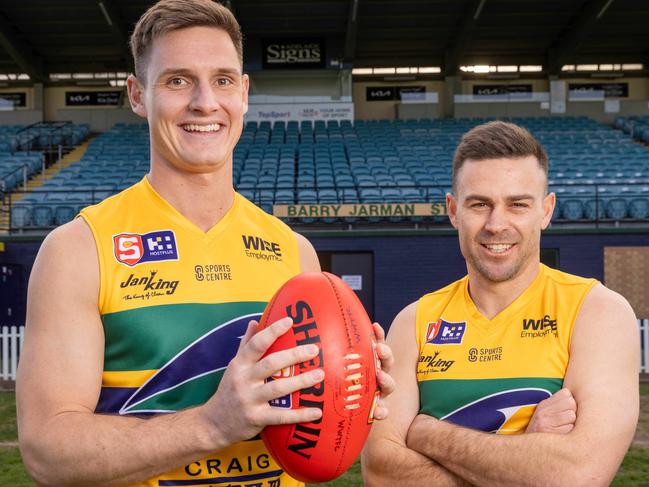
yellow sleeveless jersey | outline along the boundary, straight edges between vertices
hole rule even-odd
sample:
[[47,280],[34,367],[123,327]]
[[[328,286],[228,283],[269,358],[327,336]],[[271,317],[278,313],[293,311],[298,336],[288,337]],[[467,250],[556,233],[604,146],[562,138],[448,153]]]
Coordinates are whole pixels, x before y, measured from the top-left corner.
[[[100,270],[99,308],[105,332],[105,351],[102,387],[96,413],[139,415],[167,413],[202,404],[213,395],[228,363],[234,356],[250,319],[259,319],[272,295],[285,281],[300,272],[297,240],[291,230],[279,220],[263,212],[239,194],[235,194],[234,203],[225,216],[208,232],[203,232],[182,216],[153,189],[145,177],[142,181],[97,205],[85,209],[80,213],[92,230],[98,251]],[[139,485],[155,486],[242,485],[273,487],[302,486],[283,472],[266,450],[261,440],[255,437]]]
[[417,374],[420,397],[420,412],[470,428],[502,434],[516,434],[524,432],[538,403],[558,391],[562,386],[568,364],[570,341],[574,324],[584,298],[597,281],[566,274],[541,265],[539,274],[528,288],[510,305],[491,320],[484,317],[477,309],[468,292],[468,277],[421,298],[416,310],[416,334],[419,351]]

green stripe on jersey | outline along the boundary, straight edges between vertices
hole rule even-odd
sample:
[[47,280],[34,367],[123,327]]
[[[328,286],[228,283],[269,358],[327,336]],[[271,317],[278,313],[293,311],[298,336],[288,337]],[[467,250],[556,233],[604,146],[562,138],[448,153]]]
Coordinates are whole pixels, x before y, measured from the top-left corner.
[[552,395],[563,386],[563,379],[559,378],[500,378],[495,379],[447,380],[434,380],[422,381],[418,383],[420,395],[420,412],[437,418],[441,418],[461,407],[465,406],[485,397],[504,391],[525,388],[532,388],[547,389]]
[[187,346],[206,333],[236,318],[246,315],[263,313],[267,303],[263,302],[240,302],[236,303],[202,304],[172,304],[146,307],[106,314],[102,316],[105,335],[105,348],[104,371],[124,371],[158,369]]
[[224,369],[192,380],[179,386],[174,389],[165,391],[158,395],[153,396],[134,407],[130,412],[153,411],[174,411],[196,406],[203,404],[213,395],[217,388],[224,373]]

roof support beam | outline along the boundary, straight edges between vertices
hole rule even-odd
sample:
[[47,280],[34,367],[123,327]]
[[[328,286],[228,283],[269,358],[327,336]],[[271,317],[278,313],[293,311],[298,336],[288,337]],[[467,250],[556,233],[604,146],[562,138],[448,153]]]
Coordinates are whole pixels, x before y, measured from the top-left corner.
[[97,4],[103,15],[113,35],[113,37],[119,46],[120,52],[126,63],[127,68],[129,71],[133,71],[133,62],[129,46],[129,37],[121,19],[117,12],[112,0],[98,0]]
[[550,48],[548,54],[548,68],[547,70],[549,74],[559,74],[562,66],[573,57],[582,43],[608,9],[614,0],[587,0],[572,24],[564,29],[565,36]]
[[358,27],[358,12],[360,0],[349,0],[349,11],[347,19],[347,24],[343,60],[345,64],[352,64],[355,57],[356,49],[356,43]]
[[22,71],[29,75],[32,81],[37,82],[41,82],[45,79],[43,59],[34,53],[32,48],[25,42],[21,40],[16,29],[3,13],[0,10],[0,44],[18,65]]
[[445,64],[444,69],[446,76],[452,76],[459,71],[459,67],[460,61],[471,41],[480,16],[487,0],[473,0],[470,5],[450,47],[445,54]]

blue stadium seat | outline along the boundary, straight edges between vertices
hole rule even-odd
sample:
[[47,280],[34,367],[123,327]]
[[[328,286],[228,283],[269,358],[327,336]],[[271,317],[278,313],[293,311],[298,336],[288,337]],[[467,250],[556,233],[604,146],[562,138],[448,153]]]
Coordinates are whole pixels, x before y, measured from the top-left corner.
[[52,226],[53,222],[53,214],[52,207],[48,205],[35,205],[32,209],[32,222],[33,226],[38,227],[48,227]]
[[31,207],[27,205],[15,204],[11,209],[11,227],[15,229],[23,229],[31,225]]
[[628,214],[630,218],[637,220],[644,220],[649,219],[649,198],[635,197],[630,200],[628,206]]
[[617,221],[621,220],[625,218],[627,214],[627,203],[626,199],[620,196],[611,196],[605,200],[606,217],[613,220]]
[[583,200],[570,196],[561,202],[561,215],[565,220],[572,221],[577,221],[583,219],[584,215]]
[[56,205],[54,211],[54,224],[58,226],[73,220],[77,213],[76,207],[71,205]]

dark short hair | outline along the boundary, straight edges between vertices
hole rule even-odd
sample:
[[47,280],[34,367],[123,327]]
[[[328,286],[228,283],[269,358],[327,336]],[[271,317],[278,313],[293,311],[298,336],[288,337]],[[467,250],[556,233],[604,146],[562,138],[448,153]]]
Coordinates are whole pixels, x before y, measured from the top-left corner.
[[135,65],[135,75],[144,83],[146,69],[151,48],[155,39],[169,32],[186,28],[200,26],[212,27],[221,29],[227,33],[231,39],[237,52],[240,63],[243,67],[243,58],[242,35],[239,24],[233,14],[226,7],[211,0],[161,0],[151,7],[140,17],[130,38],[130,45]]
[[477,161],[490,159],[509,158],[522,158],[534,155],[545,174],[547,183],[548,167],[548,156],[541,144],[526,129],[514,124],[501,121],[493,121],[475,127],[465,134],[457,148],[453,159],[452,176],[453,191],[456,192],[457,176],[461,168],[467,160]]

